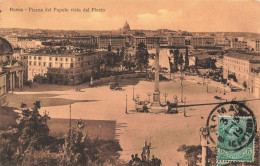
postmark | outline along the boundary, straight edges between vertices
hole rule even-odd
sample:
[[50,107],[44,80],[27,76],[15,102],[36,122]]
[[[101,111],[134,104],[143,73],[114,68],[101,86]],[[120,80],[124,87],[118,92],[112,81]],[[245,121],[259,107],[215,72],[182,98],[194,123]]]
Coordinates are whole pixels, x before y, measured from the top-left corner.
[[[229,128],[226,128],[226,131],[235,132],[232,130],[238,130],[238,133],[241,133],[241,129],[239,128],[240,122],[241,117],[246,117],[251,118],[252,122],[250,125],[252,124],[253,126],[251,131],[251,135],[250,133],[248,138],[246,135],[244,142],[240,145],[235,147],[235,143],[239,144],[237,143],[239,142],[233,143],[233,147],[231,141],[230,144],[232,146],[225,147],[227,151],[234,151],[243,149],[246,146],[253,142],[256,132],[257,127],[256,125],[256,121],[255,117],[253,113],[244,103],[240,102],[232,101],[233,102],[224,103],[217,105],[210,113],[207,120],[207,126],[209,131],[209,135],[208,137],[211,144],[216,145],[217,145],[219,139],[221,139],[218,135],[218,117],[224,117],[224,116],[228,117],[232,117],[232,120],[226,119],[225,118],[220,121],[224,123],[222,124],[230,123]],[[243,134],[246,130],[244,128]]]
[[255,127],[254,129],[253,118],[251,117],[223,116],[219,116],[218,119],[218,132],[217,153],[217,160],[220,161],[254,161],[254,136],[253,138]]

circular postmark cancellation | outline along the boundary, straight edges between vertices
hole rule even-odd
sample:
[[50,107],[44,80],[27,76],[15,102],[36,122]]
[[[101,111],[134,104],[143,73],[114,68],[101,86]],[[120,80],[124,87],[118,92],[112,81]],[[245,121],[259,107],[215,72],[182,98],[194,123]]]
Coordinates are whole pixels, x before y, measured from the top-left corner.
[[237,151],[242,149],[248,145],[253,141],[257,131],[256,121],[255,117],[253,113],[244,103],[240,102],[233,101],[231,102],[225,103],[217,105],[210,113],[207,120],[207,126],[209,131],[209,135],[208,137],[210,142],[214,144],[218,144],[218,148],[223,149],[229,151]]

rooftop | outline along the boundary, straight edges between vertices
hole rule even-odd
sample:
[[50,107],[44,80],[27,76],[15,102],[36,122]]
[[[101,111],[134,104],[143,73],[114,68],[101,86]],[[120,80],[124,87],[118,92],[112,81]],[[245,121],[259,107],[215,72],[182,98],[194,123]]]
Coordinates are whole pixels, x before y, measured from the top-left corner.
[[260,61],[260,56],[256,54],[239,53],[234,52],[226,54],[224,56],[230,57],[232,58],[244,60],[252,62]]
[[76,48],[74,49],[68,49],[64,47],[65,48],[45,48],[29,52],[31,53],[29,54],[36,54],[40,56],[48,56],[52,55],[59,56],[75,56],[85,54],[83,55],[89,54],[87,55],[91,55],[95,52],[89,50]]

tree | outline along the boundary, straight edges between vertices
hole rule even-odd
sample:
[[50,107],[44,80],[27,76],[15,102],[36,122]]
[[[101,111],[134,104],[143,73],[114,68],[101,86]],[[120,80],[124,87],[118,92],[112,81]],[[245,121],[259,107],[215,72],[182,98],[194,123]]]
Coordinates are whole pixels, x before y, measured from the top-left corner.
[[142,42],[140,43],[139,43],[137,48],[136,55],[136,59],[137,65],[142,72],[143,69],[143,65],[144,67],[145,65],[146,69],[149,61],[149,53],[148,53],[146,45]]
[[[177,150],[179,152],[185,152],[184,157],[188,163],[189,166],[193,166],[198,164],[200,159],[199,156],[200,155],[202,154],[202,149],[201,145],[192,145],[188,146],[184,144],[185,145],[181,145]],[[215,166],[216,164],[216,150],[211,150],[213,149],[208,148],[208,154],[207,152],[208,160],[208,165]]]
[[84,128],[84,124],[78,122],[77,128],[69,129],[67,137],[58,139],[49,135],[49,129],[47,123],[49,116],[45,114],[43,116],[39,114],[38,110],[41,106],[39,101],[37,101],[32,109],[22,109],[22,116],[20,117],[20,121],[17,126],[7,129],[9,130],[0,131],[0,165],[18,165],[25,166],[29,165],[31,166],[46,165],[55,166],[59,165],[74,166],[97,165],[107,163],[106,165],[110,164],[115,165],[118,163],[120,155],[118,152],[123,150],[122,149],[118,141],[114,140],[102,140],[98,138],[94,139],[90,139],[88,136],[83,134],[81,130]]
[[180,67],[181,72],[182,70],[184,61],[183,58],[183,54],[181,52],[178,60],[180,61],[178,63]]
[[112,52],[107,52],[107,53],[105,57],[105,61],[107,62],[105,62],[107,66],[114,67],[116,64],[116,54]]
[[177,48],[174,52],[174,67],[175,71],[178,71],[179,55],[179,51]]
[[88,136],[84,136],[81,130],[81,129],[85,128],[83,127],[79,128],[73,128],[68,131],[68,134],[66,138],[65,137],[65,142],[60,152],[60,164],[63,165],[71,166],[78,165],[82,166],[94,164],[95,165],[103,165],[104,163],[111,164],[115,165],[118,161],[120,155],[117,151],[122,151],[122,149],[120,145],[117,141],[111,140],[103,140],[98,138],[94,139],[90,139]]
[[76,128],[69,129],[68,134],[69,135],[65,138],[65,142],[60,152],[60,161],[62,165],[72,166],[77,165],[87,165],[88,159],[84,143],[85,143],[87,138],[83,136],[82,132],[76,129]]
[[123,60],[125,55],[125,51],[124,47],[122,47],[120,53],[120,61],[122,61]]
[[186,47],[185,60],[185,70],[189,65],[189,58],[188,51],[188,47]]
[[111,45],[109,43],[108,48],[109,53],[111,50]]
[[[41,116],[38,111],[40,107],[40,102],[37,100],[32,109],[23,109],[20,117],[20,121],[17,127],[8,129],[8,130],[1,132],[0,137],[1,144],[2,148],[0,151],[1,161],[8,163],[13,162],[22,164],[24,157],[31,151],[36,151],[41,149],[45,149],[46,146],[50,145],[53,140],[53,138],[49,136],[49,129],[47,125],[47,121],[50,117],[47,115]],[[51,142],[48,141],[52,140]]]

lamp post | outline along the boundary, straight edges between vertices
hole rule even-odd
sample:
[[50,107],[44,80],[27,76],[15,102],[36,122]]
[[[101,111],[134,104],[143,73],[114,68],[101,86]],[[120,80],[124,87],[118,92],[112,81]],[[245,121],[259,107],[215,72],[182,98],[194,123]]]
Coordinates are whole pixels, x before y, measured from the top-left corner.
[[182,82],[184,78],[181,74],[180,80],[181,82],[181,86],[183,86],[183,82]]
[[138,94],[136,96],[138,104],[139,102],[140,95]]
[[126,108],[125,113],[127,114],[128,113],[127,110],[127,93],[126,96]]
[[134,85],[133,88],[133,101],[134,99],[134,95],[135,97],[134,90]]
[[181,102],[183,102],[183,81],[184,77],[182,76],[180,77],[181,83]]
[[186,95],[184,98],[184,117],[186,117],[186,109],[185,111],[186,107],[185,109],[186,103]]
[[149,97],[149,102],[150,104],[150,99],[151,93],[149,91],[147,94]]
[[207,81],[207,94],[208,92],[208,87],[209,81]]
[[166,99],[168,95],[165,91],[164,95],[165,99],[165,103],[166,103]]

